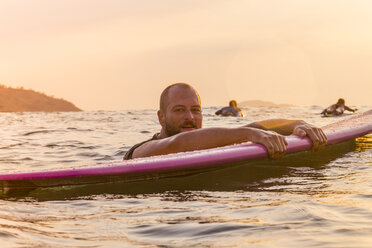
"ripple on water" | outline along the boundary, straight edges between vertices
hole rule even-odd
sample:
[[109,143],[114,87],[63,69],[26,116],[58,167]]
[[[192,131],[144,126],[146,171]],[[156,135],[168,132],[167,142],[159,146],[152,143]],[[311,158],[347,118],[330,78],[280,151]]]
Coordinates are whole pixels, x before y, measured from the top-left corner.
[[24,133],[23,136],[27,136],[39,134],[49,134],[55,132],[61,132],[61,130],[36,130],[38,131],[33,131]]

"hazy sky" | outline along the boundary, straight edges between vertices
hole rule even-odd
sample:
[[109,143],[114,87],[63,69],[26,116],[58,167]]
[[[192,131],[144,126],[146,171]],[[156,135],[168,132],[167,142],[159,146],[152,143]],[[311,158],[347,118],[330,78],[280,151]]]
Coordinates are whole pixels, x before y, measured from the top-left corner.
[[19,0],[0,0],[0,83],[8,86],[29,88],[71,101],[84,110],[115,110],[141,108],[157,108],[159,96],[164,87],[175,82],[189,82],[199,91],[204,106],[225,105],[231,98],[239,101],[260,99],[281,103],[325,106],[335,102],[342,96],[349,105],[372,105],[372,1],[367,0],[214,0]]

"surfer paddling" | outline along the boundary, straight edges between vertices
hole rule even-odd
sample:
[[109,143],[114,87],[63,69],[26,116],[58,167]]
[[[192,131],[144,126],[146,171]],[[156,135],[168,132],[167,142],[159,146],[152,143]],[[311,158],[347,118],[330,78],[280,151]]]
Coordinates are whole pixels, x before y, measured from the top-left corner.
[[237,102],[235,100],[231,100],[228,107],[225,107],[221,109],[214,113],[217,115],[226,116],[243,117],[243,115],[241,111],[237,106]]
[[282,157],[285,154],[287,143],[283,135],[289,135],[293,134],[302,137],[308,136],[311,140],[313,144],[313,150],[317,150],[326,145],[327,138],[321,129],[313,126],[303,121],[297,120],[274,119],[255,122],[242,127],[234,128],[224,128],[220,127],[208,128],[202,128],[202,121],[203,117],[200,98],[196,90],[190,85],[183,83],[177,83],[169,86],[162,92],[160,99],[160,108],[157,113],[159,122],[161,126],[161,130],[150,139],[135,145],[125,154],[124,159],[128,159],[182,152],[206,149],[246,142],[248,141],[264,145],[268,151],[269,157],[274,159]]
[[323,116],[334,115],[341,115],[343,114],[345,110],[352,112],[358,111],[356,110],[358,109],[353,109],[345,105],[345,101],[343,98],[339,98],[336,104],[334,104],[328,107],[321,112],[321,113]]

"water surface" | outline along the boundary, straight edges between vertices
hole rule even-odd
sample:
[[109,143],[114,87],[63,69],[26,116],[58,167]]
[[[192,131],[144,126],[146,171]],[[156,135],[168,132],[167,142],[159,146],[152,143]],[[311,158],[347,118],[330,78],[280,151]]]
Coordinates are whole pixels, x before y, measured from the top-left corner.
[[[263,160],[189,176],[132,183],[118,183],[36,189],[21,196],[1,196],[0,201],[0,244],[4,247],[372,247],[372,154],[372,136],[368,135],[351,142],[347,142],[327,148],[315,154],[310,152],[289,156],[277,161]],[[104,111],[69,113],[0,113],[0,173],[6,173],[39,170],[50,170],[84,165],[95,166],[108,161],[121,160],[125,152],[134,144],[150,137],[159,130],[155,109],[136,111]],[[240,118],[223,118],[212,115],[218,108],[207,108],[203,110],[205,127],[223,126],[227,127],[240,126],[253,121],[271,118],[303,119],[319,127],[348,117],[320,118],[321,106],[307,107],[255,108],[242,109],[246,117]],[[361,112],[369,107],[359,107]]]

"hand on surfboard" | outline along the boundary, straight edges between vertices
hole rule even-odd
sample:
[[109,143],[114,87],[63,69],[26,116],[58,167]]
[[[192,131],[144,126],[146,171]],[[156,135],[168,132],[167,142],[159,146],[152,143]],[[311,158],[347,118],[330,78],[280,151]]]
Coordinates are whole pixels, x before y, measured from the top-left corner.
[[270,160],[271,159],[278,159],[284,156],[286,152],[286,148],[288,144],[284,136],[272,131],[266,131],[257,129],[254,135],[252,135],[251,140],[252,142],[264,145],[266,148],[268,152]]
[[312,149],[312,151],[316,151],[320,149],[326,145],[327,143],[327,137],[324,133],[322,129],[313,126],[307,123],[303,123],[296,126],[293,131],[293,134],[300,137],[309,137],[313,144]]

